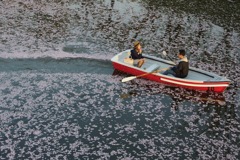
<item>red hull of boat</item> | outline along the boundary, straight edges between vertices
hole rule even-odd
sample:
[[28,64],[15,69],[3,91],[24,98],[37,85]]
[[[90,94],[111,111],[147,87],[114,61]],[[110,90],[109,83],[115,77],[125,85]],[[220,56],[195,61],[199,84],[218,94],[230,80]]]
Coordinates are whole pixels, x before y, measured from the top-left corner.
[[[154,74],[149,74],[143,77],[143,78],[158,82],[168,85],[185,88],[194,90],[205,91],[209,91],[221,93],[226,89],[229,82],[206,82],[202,83],[192,82],[187,82],[190,85],[198,85],[196,86],[189,86],[178,84],[175,83],[186,83],[186,81],[177,80],[170,77],[171,78],[162,77],[158,75]],[[128,73],[132,75],[140,75],[145,73],[147,73],[140,70],[134,69],[130,67],[113,62],[113,67],[117,70],[122,71],[126,73]],[[225,86],[219,86],[209,87],[203,86],[205,85],[227,85]],[[170,83],[173,82],[175,82],[174,83]]]

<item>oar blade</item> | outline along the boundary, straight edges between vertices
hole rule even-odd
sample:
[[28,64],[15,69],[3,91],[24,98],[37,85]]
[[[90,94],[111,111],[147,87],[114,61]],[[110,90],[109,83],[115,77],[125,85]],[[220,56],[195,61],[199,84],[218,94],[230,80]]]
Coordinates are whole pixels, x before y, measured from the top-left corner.
[[130,76],[132,77],[127,77],[121,80],[123,81],[120,82],[125,82],[130,81],[138,77],[134,76]]

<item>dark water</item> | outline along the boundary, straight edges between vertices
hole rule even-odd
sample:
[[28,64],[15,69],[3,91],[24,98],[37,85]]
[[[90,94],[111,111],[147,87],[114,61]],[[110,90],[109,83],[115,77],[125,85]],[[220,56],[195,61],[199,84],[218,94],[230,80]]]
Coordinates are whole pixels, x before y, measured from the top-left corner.
[[[0,159],[240,159],[240,47],[239,2],[233,0],[193,1],[189,2],[177,0],[164,1],[142,0],[137,1],[123,0],[100,0],[76,1],[72,0],[58,1],[40,1],[2,0],[0,4],[0,42]],[[143,44],[144,53],[160,57],[160,52],[166,50],[171,58],[175,58],[177,50],[183,47],[187,50],[191,65],[229,78],[233,82],[223,94],[196,92],[178,88],[173,88],[143,79],[137,79],[128,83],[120,83],[121,79],[128,75],[113,70],[110,60],[112,56],[123,50],[131,48],[132,44],[136,40],[140,40]]]

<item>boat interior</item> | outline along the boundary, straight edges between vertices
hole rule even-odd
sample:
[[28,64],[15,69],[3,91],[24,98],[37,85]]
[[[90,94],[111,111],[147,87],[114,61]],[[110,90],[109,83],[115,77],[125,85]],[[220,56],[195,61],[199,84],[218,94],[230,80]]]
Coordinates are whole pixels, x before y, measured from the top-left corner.
[[[130,53],[130,49],[126,51],[122,52],[116,56],[111,60],[116,61],[117,61],[121,63],[124,63],[124,65],[127,65],[136,69],[138,69],[142,70],[146,72],[151,72],[158,69],[163,69],[168,68],[174,65],[175,64],[171,61],[166,60],[159,58],[153,57],[146,55],[144,56],[146,60],[142,67],[140,68],[139,68],[131,63],[129,63],[124,60],[125,58],[129,58]],[[226,79],[217,75],[213,73],[208,72],[194,68],[190,67],[188,76],[186,78],[182,78],[187,81],[189,80],[192,81],[226,81]],[[163,71],[160,72],[156,74],[161,74],[161,76],[162,76],[172,77],[177,78],[172,75],[162,75],[162,73]]]

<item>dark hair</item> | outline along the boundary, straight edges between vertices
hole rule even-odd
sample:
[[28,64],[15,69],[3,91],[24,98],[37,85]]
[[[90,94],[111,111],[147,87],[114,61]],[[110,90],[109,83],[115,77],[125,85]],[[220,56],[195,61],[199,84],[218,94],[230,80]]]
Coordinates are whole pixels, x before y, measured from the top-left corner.
[[186,53],[185,50],[181,49],[180,51],[179,49],[179,54],[180,54],[184,56],[185,56]]

